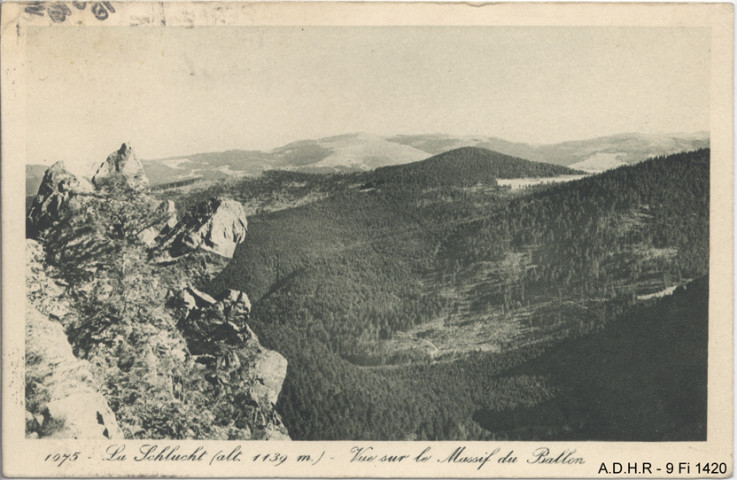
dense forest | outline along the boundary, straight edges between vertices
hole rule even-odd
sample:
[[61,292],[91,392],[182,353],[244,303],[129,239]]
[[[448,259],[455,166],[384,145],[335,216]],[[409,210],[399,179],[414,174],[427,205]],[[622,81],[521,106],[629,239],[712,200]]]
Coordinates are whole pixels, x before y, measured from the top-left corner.
[[604,297],[650,293],[704,274],[708,265],[709,245],[709,150],[652,159],[634,166],[621,168],[565,185],[559,185],[499,204],[484,218],[458,226],[440,248],[439,260],[450,272],[473,272],[489,262],[500,264],[511,254],[519,254],[515,272],[516,286],[503,281],[487,287],[491,300],[506,296],[506,303],[528,301],[530,296],[571,295],[578,297]]
[[505,432],[510,439],[535,437],[562,440],[629,440],[652,441],[675,440],[705,440],[707,411],[708,287],[709,279],[705,276],[677,289],[672,296],[637,306],[618,322],[610,324],[601,332],[562,342],[540,356],[509,372],[508,376],[543,375],[557,390],[554,398],[533,407],[520,407],[505,411],[498,408],[476,412],[474,416],[485,429],[496,432]]
[[[207,288],[212,294],[231,287],[248,292],[255,306],[250,323],[265,345],[288,357],[289,371],[278,405],[293,439],[422,439],[559,438],[591,438],[597,426],[610,425],[607,435],[621,437],[613,426],[627,410],[606,407],[582,416],[583,424],[571,422],[572,412],[560,412],[548,430],[529,428],[513,429],[499,420],[501,411],[529,417],[528,407],[559,404],[560,385],[572,380],[549,370],[556,365],[555,346],[586,338],[586,345],[616,354],[616,348],[596,340],[615,332],[630,336],[634,324],[655,325],[659,310],[642,310],[645,296],[705,275],[708,267],[709,150],[704,150],[654,159],[562,185],[511,191],[497,185],[495,178],[550,176],[573,171],[472,149],[461,149],[418,163],[358,173],[325,175],[269,171],[257,179],[223,182],[204,192],[166,193],[182,207],[214,192],[227,194],[249,207],[249,235],[229,266]],[[443,321],[443,332],[459,332],[459,339],[468,340],[464,327],[515,328],[492,350],[458,352],[431,357],[414,348],[398,353],[391,344],[421,325]],[[642,428],[627,439],[696,438],[702,435],[700,404],[704,389],[686,389],[675,410],[693,400],[688,422],[660,431],[654,417],[641,419]],[[706,319],[706,311],[682,309],[684,317],[668,325],[674,337]],[[601,385],[593,382],[588,401],[598,403]],[[671,351],[674,357],[702,347],[698,343]],[[654,359],[644,355],[631,361],[647,369]],[[706,299],[707,290],[698,286],[685,292]],[[668,352],[659,347],[652,352],[663,362],[669,361]],[[649,390],[643,394],[659,397],[665,392]],[[696,358],[686,374],[701,367]],[[684,294],[662,302],[680,302]],[[684,372],[673,368],[666,375],[679,375]]]

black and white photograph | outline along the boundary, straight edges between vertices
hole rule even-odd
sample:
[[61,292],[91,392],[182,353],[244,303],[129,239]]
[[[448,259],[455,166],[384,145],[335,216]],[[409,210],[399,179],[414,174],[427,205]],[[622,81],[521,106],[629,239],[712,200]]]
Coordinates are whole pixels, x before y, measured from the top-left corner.
[[[224,441],[224,460],[257,462],[255,449],[287,441],[345,441],[345,464],[421,461],[384,454],[379,445],[422,445],[435,464],[470,464],[456,475],[494,475],[487,463],[557,464],[594,474],[617,474],[616,465],[580,455],[585,442],[699,443],[714,439],[712,401],[729,402],[723,419],[732,425],[731,367],[732,199],[713,201],[713,177],[732,182],[732,133],[723,134],[720,164],[714,154],[715,124],[714,29],[708,25],[418,24],[366,19],[367,24],[288,20],[278,24],[227,24],[216,4],[171,13],[161,4],[101,2],[32,2],[16,5],[18,38],[23,38],[22,84],[11,91],[25,113],[14,122],[24,135],[2,143],[18,144],[12,160],[26,178],[14,186],[17,225],[15,250],[26,266],[10,279],[19,295],[2,297],[25,311],[23,318],[2,318],[22,331],[18,382],[24,441],[88,442],[101,448],[103,459],[179,463],[220,461],[207,441]],[[668,463],[635,466],[637,474],[704,475],[703,465],[680,466]],[[728,358],[723,398],[714,398],[712,358]],[[703,457],[712,476],[731,474],[732,455]],[[724,215],[730,241],[721,255],[714,251],[716,215]],[[316,452],[306,459],[275,453],[261,462],[324,462]],[[14,39],[17,24],[3,21],[3,41]],[[714,299],[715,280],[730,298]],[[504,448],[505,442],[525,442],[523,448]]]

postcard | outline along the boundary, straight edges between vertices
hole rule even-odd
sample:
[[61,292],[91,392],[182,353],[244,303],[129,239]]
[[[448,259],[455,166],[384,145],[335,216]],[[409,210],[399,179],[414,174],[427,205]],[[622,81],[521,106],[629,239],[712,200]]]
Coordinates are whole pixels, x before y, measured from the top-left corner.
[[733,165],[733,4],[222,2],[4,2],[1,21],[2,273],[2,470],[7,477],[506,478],[723,478],[733,475]]

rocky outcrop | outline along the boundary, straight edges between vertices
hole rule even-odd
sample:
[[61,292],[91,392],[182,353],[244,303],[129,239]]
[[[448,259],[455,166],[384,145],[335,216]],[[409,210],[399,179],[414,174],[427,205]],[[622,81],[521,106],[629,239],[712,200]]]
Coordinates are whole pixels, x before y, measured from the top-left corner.
[[46,170],[42,182],[29,210],[26,219],[27,236],[33,238],[37,237],[39,233],[48,228],[58,219],[63,207],[77,194],[87,194],[93,191],[92,185],[84,179],[80,179],[67,170],[63,162],[57,162]]
[[180,318],[180,329],[186,337],[190,352],[194,355],[214,354],[221,350],[224,345],[244,345],[251,337],[246,324],[251,308],[250,301],[245,293],[233,290],[228,291],[221,295],[217,299],[192,287],[188,287],[178,295],[176,307],[183,308]]
[[34,438],[44,437],[72,439],[118,439],[123,437],[114,415],[103,396],[99,392],[89,368],[89,363],[76,359],[60,323],[50,320],[29,305],[26,314],[26,413],[27,436]]
[[[120,149],[112,153],[98,168],[92,179],[92,183],[71,173],[61,161],[51,166],[45,173],[37,194],[28,212],[26,219],[26,236],[30,238],[36,238],[45,230],[51,227],[55,221],[59,219],[63,208],[68,205],[71,200],[82,195],[90,195],[97,189],[103,188],[109,182],[121,181],[127,186],[136,190],[142,190],[148,187],[149,183],[142,166],[131,147],[124,143]],[[170,208],[167,204],[164,208]]]
[[102,163],[95,173],[92,179],[92,183],[99,188],[107,182],[112,181],[121,180],[130,187],[137,190],[141,190],[149,187],[149,182],[144,172],[142,164],[137,158],[132,148],[129,144],[123,143],[119,149],[108,156],[105,162]]
[[224,257],[232,258],[236,246],[245,240],[247,229],[247,221],[245,211],[239,202],[232,200],[220,198],[211,198],[194,206],[171,231],[161,239],[161,243],[167,248],[173,257],[177,257],[199,249],[212,252]]
[[275,406],[287,373],[287,360],[277,352],[263,348],[256,336],[248,327],[249,333],[253,347],[248,350],[252,354],[248,357],[249,365],[244,376],[247,402],[256,406],[257,420],[254,424],[254,431],[256,438],[267,440],[290,440],[287,430],[276,411]]
[[[286,375],[287,361],[280,355],[263,347],[247,323],[252,306],[246,293],[230,289],[214,297],[190,285],[206,285],[211,275],[222,270],[246,235],[247,223],[244,207],[232,200],[213,198],[196,205],[179,222],[173,201],[161,200],[145,188],[147,181],[131,148],[125,144],[101,165],[93,179],[96,189],[80,181],[60,165],[51,168],[29,215],[29,223],[47,232],[27,241],[27,296],[30,317],[27,321],[27,434],[32,437],[81,438],[116,438],[290,439],[275,406]],[[109,408],[96,386],[101,385],[111,394]],[[58,222],[63,209],[69,221]]]
[[186,338],[189,349],[198,361],[218,371],[218,375],[225,373],[225,378],[215,378],[214,381],[225,381],[234,374],[242,380],[241,390],[248,403],[243,406],[254,413],[252,432],[253,438],[270,439],[290,439],[275,408],[287,371],[287,360],[277,352],[264,348],[255,333],[248,327],[247,322],[251,309],[250,301],[245,293],[237,290],[227,290],[215,298],[192,287],[188,287],[179,294],[174,301],[182,311],[180,329]]

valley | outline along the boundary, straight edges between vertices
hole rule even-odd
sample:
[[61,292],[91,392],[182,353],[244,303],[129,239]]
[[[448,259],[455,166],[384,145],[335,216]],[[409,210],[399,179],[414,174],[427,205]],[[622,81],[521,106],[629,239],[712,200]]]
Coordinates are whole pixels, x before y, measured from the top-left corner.
[[[679,286],[708,272],[708,150],[659,158],[630,167],[559,184],[511,191],[495,179],[518,175],[518,164],[508,164],[515,173],[496,171],[488,180],[483,173],[500,168],[495,156],[485,156],[484,150],[458,150],[422,162],[361,173],[318,175],[274,172],[268,175],[270,187],[258,179],[232,183],[226,190],[244,202],[262,188],[259,198],[278,198],[276,191],[315,200],[290,208],[262,212],[252,217],[253,233],[237,251],[233,261],[208,288],[214,293],[228,284],[249,290],[259,311],[251,323],[267,344],[286,355],[291,365],[279,404],[291,433],[301,439],[380,438],[499,438],[499,431],[481,428],[473,416],[476,408],[506,409],[537,405],[552,398],[557,388],[545,375],[502,375],[564,342],[600,333],[628,317],[639,305],[658,300],[650,295]],[[370,420],[357,422],[342,415],[360,407],[374,413]],[[529,431],[518,438],[540,438],[539,432]],[[422,408],[422,415],[406,409]]]

